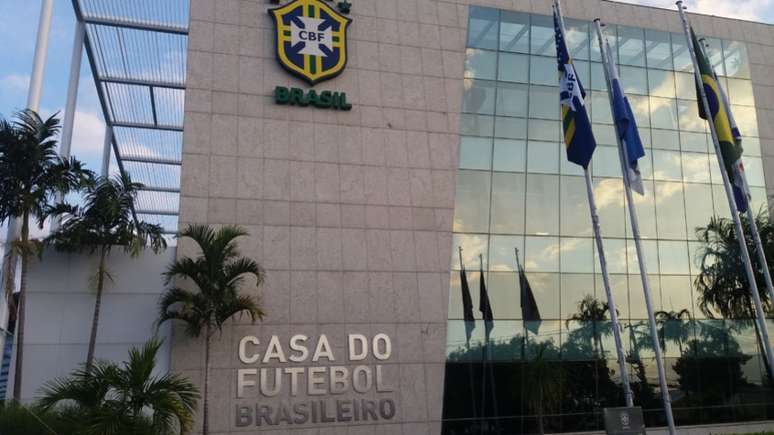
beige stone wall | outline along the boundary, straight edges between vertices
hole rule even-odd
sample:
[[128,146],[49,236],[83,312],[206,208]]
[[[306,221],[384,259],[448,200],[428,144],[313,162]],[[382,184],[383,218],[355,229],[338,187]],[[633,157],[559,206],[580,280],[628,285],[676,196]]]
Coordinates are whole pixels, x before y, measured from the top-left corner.
[[[181,195],[181,223],[240,224],[251,233],[242,243],[243,252],[259,261],[267,269],[267,280],[260,293],[268,317],[257,326],[238,320],[224,330],[213,351],[211,406],[212,434],[257,433],[259,428],[235,428],[236,383],[237,343],[243,335],[257,335],[265,343],[271,335],[327,334],[339,349],[347,332],[390,334],[393,340],[393,358],[385,364],[388,379],[396,388],[397,415],[390,424],[377,427],[362,424],[345,426],[273,426],[272,434],[440,434],[455,177],[468,1],[408,0],[353,0],[349,41],[349,65],[338,78],[315,85],[318,90],[345,91],[354,107],[349,113],[275,105],[271,96],[276,85],[310,88],[284,71],[275,60],[273,25],[266,11],[272,5],[262,0],[192,0]],[[767,179],[774,177],[774,26],[692,15],[694,25],[703,34],[748,42]],[[565,16],[590,20],[598,16],[608,22],[679,32],[681,24],[675,12],[595,0],[564,0]],[[172,366],[199,380],[203,363],[202,346],[176,332]],[[480,0],[476,4],[550,15],[549,0]],[[178,253],[190,253],[190,246],[182,243]]]

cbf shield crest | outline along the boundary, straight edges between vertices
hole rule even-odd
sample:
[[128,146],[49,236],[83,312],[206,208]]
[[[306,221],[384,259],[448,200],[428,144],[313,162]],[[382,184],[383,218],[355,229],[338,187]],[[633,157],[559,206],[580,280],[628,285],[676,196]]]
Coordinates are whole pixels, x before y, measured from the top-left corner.
[[341,73],[347,62],[347,28],[351,21],[320,0],[295,0],[286,5],[269,11],[275,22],[276,32],[276,47],[277,57],[282,66],[291,73],[307,81],[312,85],[334,77]]

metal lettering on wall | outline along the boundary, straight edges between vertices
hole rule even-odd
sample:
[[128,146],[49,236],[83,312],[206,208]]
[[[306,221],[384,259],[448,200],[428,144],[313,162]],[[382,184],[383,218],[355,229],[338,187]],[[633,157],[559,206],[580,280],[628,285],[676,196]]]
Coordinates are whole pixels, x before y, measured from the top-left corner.
[[[380,333],[371,337],[361,334],[347,334],[345,349],[335,350],[325,333],[314,339],[302,334],[293,335],[287,341],[274,334],[267,344],[252,335],[242,336],[237,350],[239,362],[245,367],[237,369],[237,399],[246,401],[255,398],[255,402],[237,404],[235,408],[235,426],[240,427],[355,422],[372,422],[394,419],[396,412],[396,402],[390,397],[373,398],[373,392],[383,396],[394,391],[392,384],[385,377],[384,363],[392,357],[392,342],[388,335]],[[367,364],[370,357],[374,364]]]

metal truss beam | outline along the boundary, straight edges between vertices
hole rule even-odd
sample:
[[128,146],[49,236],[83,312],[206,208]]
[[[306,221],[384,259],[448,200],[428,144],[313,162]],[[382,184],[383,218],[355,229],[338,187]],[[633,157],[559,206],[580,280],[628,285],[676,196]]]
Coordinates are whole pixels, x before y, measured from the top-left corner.
[[136,211],[138,215],[147,215],[170,216],[178,216],[179,212],[177,211],[161,210],[148,210],[140,209]]
[[176,193],[176,194],[180,193],[180,189],[178,188],[174,188],[155,186],[149,186],[145,185],[140,189],[137,190],[142,191],[154,192],[169,193]]
[[179,27],[147,23],[127,22],[129,21],[105,18],[91,17],[84,17],[83,21],[87,24],[113,27],[117,27],[138,30],[164,33],[182,35],[188,35],[188,29]]
[[170,131],[183,132],[183,128],[178,126],[158,125],[142,123],[138,123],[122,122],[113,121],[110,126],[114,127],[135,128],[142,129],[159,130]]
[[164,88],[182,90],[186,89],[185,85],[183,84],[172,82],[166,82],[147,80],[129,78],[107,77],[100,77],[97,79],[101,82],[106,83],[146,86],[154,88]]
[[162,165],[179,166],[183,165],[181,161],[172,159],[154,158],[144,157],[122,156],[122,160],[125,162],[129,162],[144,163]]

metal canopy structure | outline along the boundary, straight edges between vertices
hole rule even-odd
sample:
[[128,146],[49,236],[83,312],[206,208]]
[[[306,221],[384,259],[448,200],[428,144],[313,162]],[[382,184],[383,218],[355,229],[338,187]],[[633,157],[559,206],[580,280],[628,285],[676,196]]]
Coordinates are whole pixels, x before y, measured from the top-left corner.
[[77,20],[85,26],[84,46],[91,69],[106,124],[106,153],[112,152],[120,172],[129,174],[133,180],[144,184],[135,204],[135,218],[159,224],[169,233],[177,232],[182,147],[189,9],[189,0],[72,0]]

